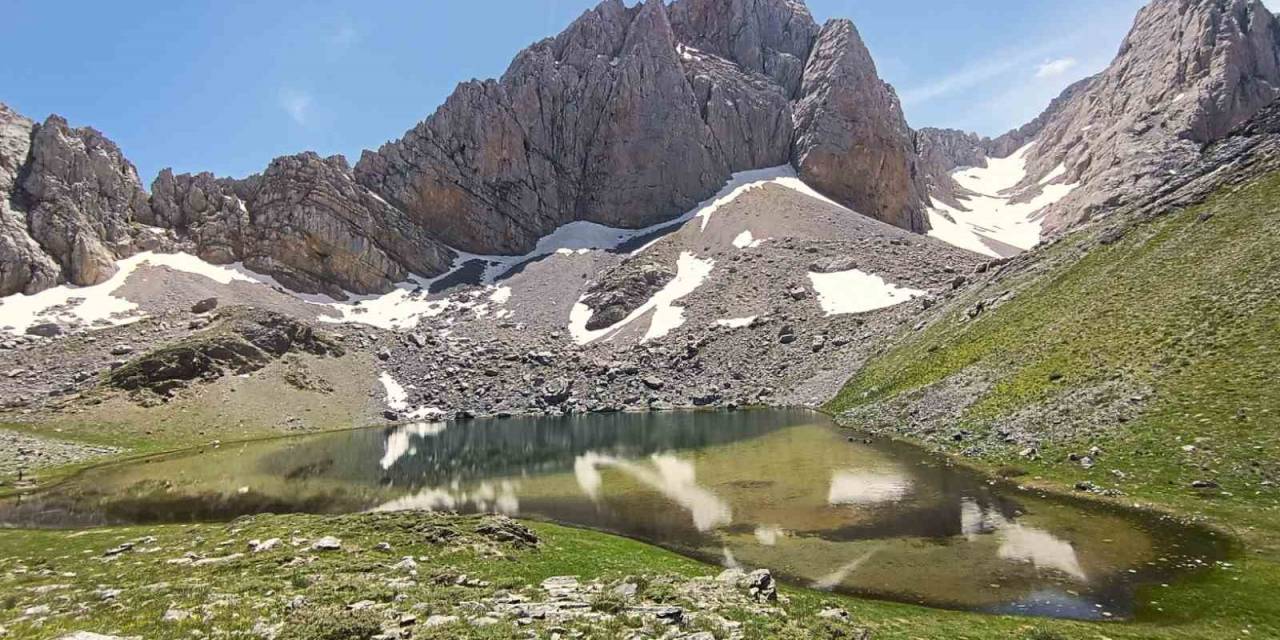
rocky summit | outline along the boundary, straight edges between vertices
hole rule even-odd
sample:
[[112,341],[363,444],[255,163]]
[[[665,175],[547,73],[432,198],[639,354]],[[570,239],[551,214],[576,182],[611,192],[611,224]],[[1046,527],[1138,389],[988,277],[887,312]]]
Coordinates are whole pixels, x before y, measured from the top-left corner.
[[[355,157],[299,150],[226,177],[178,162],[145,183],[124,151],[136,140],[0,104],[0,639],[259,638],[266,640],[517,638],[662,640],[952,638],[1040,639],[1280,637],[1280,419],[1276,334],[1280,312],[1280,22],[1260,0],[1148,0],[1110,63],[1092,77],[1036,76],[1059,94],[1034,118],[997,136],[918,124],[879,73],[874,44],[926,35],[870,33],[881,21],[817,20],[802,0],[605,0],[517,53],[498,77],[461,83],[418,122],[377,122],[380,131],[407,132]],[[53,25],[31,24],[48,43],[77,50]],[[209,20],[175,3],[193,39]],[[114,13],[163,26],[164,18],[121,6]],[[1046,2],[1016,9],[1044,17]]]

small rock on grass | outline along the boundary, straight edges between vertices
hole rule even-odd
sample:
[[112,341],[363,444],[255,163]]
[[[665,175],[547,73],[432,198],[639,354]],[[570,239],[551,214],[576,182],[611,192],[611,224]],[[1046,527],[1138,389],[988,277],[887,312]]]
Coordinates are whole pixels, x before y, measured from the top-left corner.
[[334,551],[342,549],[342,541],[336,537],[330,536],[324,536],[311,545],[313,550],[322,551]]

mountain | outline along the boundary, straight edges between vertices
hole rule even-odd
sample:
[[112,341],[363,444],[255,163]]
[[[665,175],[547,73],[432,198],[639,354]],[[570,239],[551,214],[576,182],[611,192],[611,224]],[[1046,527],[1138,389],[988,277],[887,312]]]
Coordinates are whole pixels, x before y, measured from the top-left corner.
[[1036,119],[993,140],[957,131],[908,128],[895,92],[881,78],[853,23],[835,19],[820,27],[798,0],[649,0],[629,8],[620,0],[606,0],[574,21],[564,32],[523,50],[499,79],[464,83],[430,116],[398,140],[364,153],[353,169],[343,158],[306,153],[274,160],[262,174],[240,179],[161,172],[148,195],[120,149],[95,129],[75,129],[55,115],[39,125],[5,107],[0,112],[0,193],[7,215],[0,219],[0,294],[41,291],[60,283],[96,285],[116,272],[115,261],[146,250],[186,250],[214,264],[239,263],[295,291],[336,297],[385,293],[413,277],[432,278],[449,271],[459,251],[485,255],[525,255],[556,229],[579,221],[632,230],[672,220],[715,193],[736,173],[790,164],[808,187],[853,211],[984,254],[1009,256],[1157,187],[1192,161],[1201,146],[1218,139],[1280,94],[1280,23],[1256,0],[1155,0],[1142,10],[1111,67],[1068,88]]
[[815,189],[860,212],[911,230],[925,230],[922,183],[916,175],[910,134],[894,93],[877,77],[873,62],[850,22],[836,21],[819,30],[802,3],[789,0],[678,0],[669,7],[655,0],[627,9],[620,0],[607,0],[575,21],[564,33],[522,51],[501,79],[463,84],[434,115],[397,140],[363,156],[354,170],[360,183],[379,193],[453,247],[479,253],[523,253],[557,226],[580,220],[627,228],[643,227],[677,216],[719,189],[731,173],[792,163]]
[[[785,0],[649,0],[629,9],[621,0],[605,0],[558,35],[520,52],[501,79],[463,83],[432,116],[395,142],[364,154],[353,170],[344,159],[303,154],[275,160],[262,175],[237,180],[162,172],[147,197],[133,168],[111,141],[91,129],[73,130],[57,117],[38,127],[7,108],[2,112],[6,182],[0,185],[13,214],[0,229],[0,294],[35,292],[59,283],[96,284],[114,273],[113,261],[149,248],[186,249],[215,264],[240,263],[297,291],[331,295],[385,293],[412,275],[432,278],[446,271],[455,255],[450,247],[478,254],[523,254],[541,238],[570,222],[587,221],[622,228],[641,228],[672,219],[720,189],[734,172],[792,164],[812,187],[856,211],[915,232],[926,231],[923,176],[916,166],[914,144],[894,91],[878,78],[873,61],[851,23],[837,20],[819,28],[801,1]],[[159,237],[134,223],[171,230]]]
[[1280,23],[1260,0],[1154,0],[1141,10],[1114,60],[1104,72],[1070,86],[1035,120],[994,140],[966,139],[958,132],[921,131],[920,136],[933,198],[948,208],[933,211],[935,228],[971,208],[966,200],[984,206],[947,174],[959,168],[986,166],[986,160],[1015,157],[1021,173],[1004,194],[1011,203],[1035,201],[1050,185],[1070,185],[1068,192],[1029,213],[1048,238],[1153,191],[1195,161],[1202,146],[1218,140],[1280,96]]

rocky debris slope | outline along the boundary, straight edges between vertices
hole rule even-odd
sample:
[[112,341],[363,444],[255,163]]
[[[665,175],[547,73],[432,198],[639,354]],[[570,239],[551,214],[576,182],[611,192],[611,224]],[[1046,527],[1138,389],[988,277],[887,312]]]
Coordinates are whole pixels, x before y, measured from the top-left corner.
[[128,391],[148,391],[161,397],[170,397],[175,390],[196,382],[213,380],[225,375],[241,375],[250,373],[293,351],[305,352],[317,355],[343,356],[343,349],[331,338],[315,331],[307,324],[280,314],[242,309],[233,309],[219,312],[213,325],[177,343],[148,352],[126,363],[106,376],[105,383],[112,387]]
[[[974,272],[987,267],[980,257],[928,238],[923,238],[774,184],[747,192],[719,209],[704,231],[697,219],[632,257],[604,253],[556,255],[530,265],[499,284],[513,291],[502,309],[460,304],[427,318],[410,334],[379,333],[376,346],[388,375],[404,387],[405,401],[392,415],[397,419],[426,410],[451,416],[572,413],[704,407],[819,404],[829,398],[884,337],[914,325],[922,311],[957,292]],[[811,274],[841,273],[856,269],[927,294],[888,309],[828,316]],[[683,257],[691,254],[714,265],[705,280],[688,295],[672,303],[678,319],[663,336],[646,340],[654,324],[667,322],[666,313],[635,313],[670,283]],[[587,328],[599,334],[592,342],[580,345],[567,329],[569,309],[555,300],[584,303],[593,311]],[[760,236],[754,248],[734,242],[746,229]]]
[[580,301],[595,311],[585,326],[589,330],[598,330],[615,325],[641,306],[675,278],[676,274],[664,265],[654,263],[642,255],[628,260],[592,285]]
[[0,429],[0,493],[11,489],[22,490],[34,487],[38,478],[32,472],[38,468],[69,465],[123,452],[121,448],[91,445],[71,441],[57,440]]

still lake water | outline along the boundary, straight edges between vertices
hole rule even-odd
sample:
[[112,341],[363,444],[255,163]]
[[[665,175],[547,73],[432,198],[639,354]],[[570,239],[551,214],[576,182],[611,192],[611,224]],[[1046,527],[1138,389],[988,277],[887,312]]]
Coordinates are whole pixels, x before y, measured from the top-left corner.
[[250,513],[326,513],[426,509],[466,513],[492,512],[591,528],[639,539],[724,566],[767,567],[785,581],[822,590],[956,609],[1086,619],[1154,618],[1160,584],[1188,578],[1229,553],[1227,539],[1147,513],[1098,506],[996,484],[905,444],[853,442],[825,416],[807,411],[757,411],[599,415],[559,418],[517,418],[454,424],[416,424],[223,446],[91,470],[50,492],[0,505],[0,525],[69,526],[226,520]]

